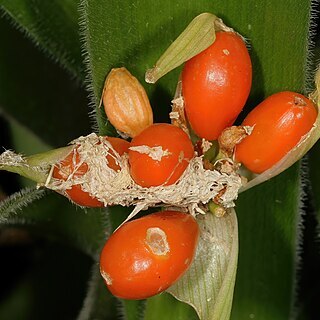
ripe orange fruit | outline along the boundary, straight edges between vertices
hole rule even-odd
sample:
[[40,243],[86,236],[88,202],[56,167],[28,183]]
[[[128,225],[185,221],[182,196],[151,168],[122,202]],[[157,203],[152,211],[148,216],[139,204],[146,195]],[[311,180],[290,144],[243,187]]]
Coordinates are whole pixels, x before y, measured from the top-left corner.
[[126,299],[144,299],[159,293],[165,290],[181,277],[188,268],[191,263],[195,253],[199,234],[199,228],[197,222],[191,215],[176,211],[163,211],[140,218],[126,223],[117,230],[107,241],[101,253],[100,262],[100,271],[110,291],[116,296]]
[[200,137],[209,140],[216,140],[225,128],[232,125],[244,106],[250,92],[252,77],[252,69],[250,57],[245,44],[241,37],[237,34],[233,32],[217,32],[215,42],[208,48],[185,63],[182,74],[182,92],[185,103],[185,109],[189,123],[196,134]]
[[[133,179],[136,183],[144,187],[174,184],[182,174],[188,165],[189,161],[194,155],[194,149],[191,141],[185,132],[181,129],[173,125],[164,123],[160,123],[151,125],[131,140],[131,146],[129,150],[129,156],[130,172]],[[145,147],[150,150],[149,154],[136,151],[135,147]]]
[[236,146],[235,155],[236,160],[242,163],[250,170],[255,173],[261,173],[270,168],[285,156],[290,150],[296,146],[303,136],[309,132],[313,125],[317,117],[317,111],[312,101],[300,94],[293,92],[286,91],[274,94],[269,97],[252,110],[245,119],[242,125],[253,127],[253,132],[240,143]]

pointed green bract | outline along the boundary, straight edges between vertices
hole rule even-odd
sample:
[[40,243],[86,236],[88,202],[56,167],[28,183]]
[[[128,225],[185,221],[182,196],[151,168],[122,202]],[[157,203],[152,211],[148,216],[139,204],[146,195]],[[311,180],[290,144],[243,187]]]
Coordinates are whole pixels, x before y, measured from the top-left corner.
[[54,164],[65,158],[71,151],[74,147],[73,145],[55,149],[27,157],[26,160],[29,165],[34,166],[46,167]]
[[163,76],[175,68],[179,66],[210,46],[215,40],[215,34],[216,30],[215,26],[215,22],[218,18],[214,15],[209,13],[203,13],[193,19],[187,27],[162,55],[156,63],[154,67],[146,72],[145,79],[147,83],[154,83]]
[[197,252],[193,262],[191,266],[184,276],[175,284],[167,291],[176,297],[176,298],[193,306],[197,312],[201,320],[228,320],[230,315],[237,268],[238,252],[238,230],[236,214],[234,210],[222,217],[216,217],[210,213],[198,218],[200,230],[200,237]]

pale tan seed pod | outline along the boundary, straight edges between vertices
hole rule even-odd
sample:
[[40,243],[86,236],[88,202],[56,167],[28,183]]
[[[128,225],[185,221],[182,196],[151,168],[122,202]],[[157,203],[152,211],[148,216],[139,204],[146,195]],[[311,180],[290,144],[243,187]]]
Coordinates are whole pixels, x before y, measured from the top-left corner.
[[142,131],[153,123],[153,115],[149,100],[144,89],[137,79],[125,68],[116,68],[111,70],[106,79],[102,99],[106,114],[112,125],[119,131],[131,137],[138,135]]

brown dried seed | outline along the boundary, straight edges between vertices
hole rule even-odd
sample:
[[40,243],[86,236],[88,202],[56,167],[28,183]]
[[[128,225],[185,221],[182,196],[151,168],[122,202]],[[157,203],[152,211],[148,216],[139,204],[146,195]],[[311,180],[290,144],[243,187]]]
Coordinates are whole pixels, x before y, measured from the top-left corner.
[[111,123],[117,130],[122,132],[131,137],[133,137],[137,135],[146,128],[153,123],[153,113],[146,93],[144,89],[137,79],[125,68],[116,68],[111,70],[105,82],[102,99],[103,101],[105,111],[108,118]]
[[226,156],[230,158],[232,157],[235,146],[239,143],[247,136],[251,134],[252,128],[247,126],[232,126],[223,130],[221,134],[218,139],[220,150]]

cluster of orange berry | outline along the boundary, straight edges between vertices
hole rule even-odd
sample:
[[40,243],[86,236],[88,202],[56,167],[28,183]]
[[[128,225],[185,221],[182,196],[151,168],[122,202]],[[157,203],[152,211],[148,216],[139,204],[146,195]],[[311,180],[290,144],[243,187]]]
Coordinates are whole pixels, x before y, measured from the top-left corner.
[[[171,285],[187,270],[195,254],[199,233],[197,222],[192,216],[178,211],[162,211],[124,224],[108,239],[101,253],[100,265],[101,273],[108,287],[114,295],[129,299],[140,299],[149,297],[167,289]],[[118,138],[105,137],[120,156],[127,152],[131,176],[135,183],[145,188],[172,185],[179,179],[195,154],[194,146],[189,137],[182,129],[171,124],[153,124],[152,113],[146,94],[140,84],[123,68],[112,70],[106,81],[103,99],[106,113],[110,121],[118,130],[132,138],[131,142]],[[189,125],[198,138],[210,141],[217,140],[225,129],[232,126],[245,104],[250,93],[252,78],[252,69],[250,57],[242,37],[234,32],[219,31],[216,35],[216,39],[211,46],[185,63],[182,73],[182,92],[185,114]],[[296,146],[304,135],[310,131],[317,117],[317,111],[312,101],[297,93],[285,91],[272,95],[251,111],[241,125],[253,128],[250,135],[236,145],[231,160],[242,164],[253,173],[260,173],[270,168]],[[83,176],[89,168],[86,163],[79,164],[76,148],[69,156],[54,167],[53,178],[64,180],[68,179],[70,172],[75,176]],[[82,206],[95,207],[102,207],[103,203],[83,190],[80,185],[74,185],[65,192],[72,201]],[[121,169],[110,153],[107,166],[116,171]]]

